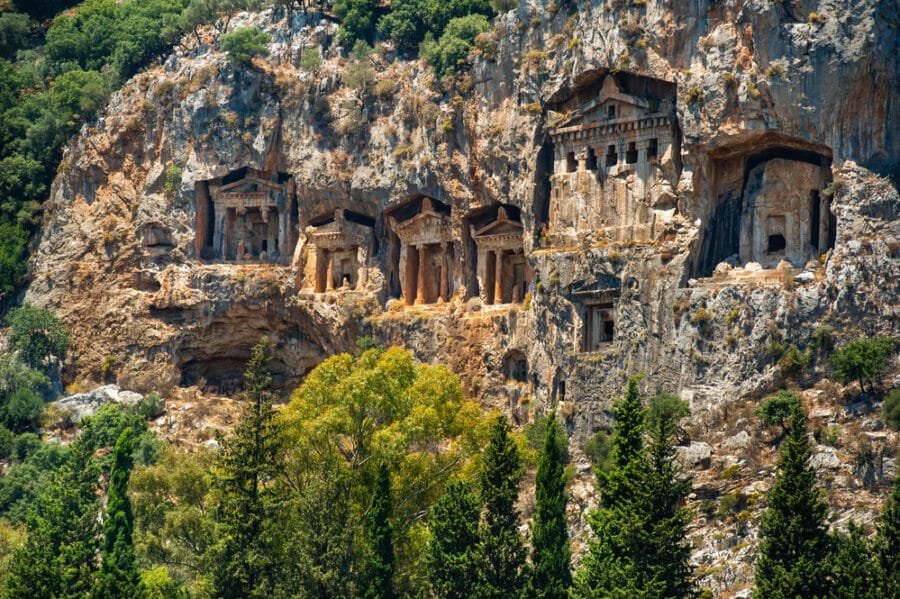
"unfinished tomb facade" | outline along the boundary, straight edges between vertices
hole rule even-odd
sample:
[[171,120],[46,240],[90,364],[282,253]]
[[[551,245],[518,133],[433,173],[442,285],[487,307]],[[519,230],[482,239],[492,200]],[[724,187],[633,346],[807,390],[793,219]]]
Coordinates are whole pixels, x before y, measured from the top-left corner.
[[336,290],[354,290],[364,288],[367,282],[367,270],[373,251],[374,236],[372,231],[376,220],[365,215],[340,208],[333,212],[311,220],[309,225],[305,228],[305,243],[302,248],[304,274],[302,286],[304,290],[319,293]]
[[298,235],[298,210],[293,178],[285,173],[269,173],[246,167],[220,178],[197,183],[195,188],[197,207],[195,247],[197,255],[205,259],[231,261],[258,261],[288,263],[291,259]]
[[561,105],[558,123],[551,133],[554,151],[553,170],[550,183],[549,235],[560,242],[573,241],[583,234],[614,241],[645,241],[655,238],[674,212],[675,198],[673,188],[676,178],[679,142],[674,112],[675,100],[675,84],[632,75],[607,74],[599,87],[595,84],[587,86]]
[[499,206],[496,210],[496,217],[488,223],[481,226],[470,225],[470,233],[476,245],[476,275],[480,297],[484,303],[491,305],[521,302],[526,294],[533,275],[523,250],[523,226],[520,221],[511,219],[505,207]]
[[825,154],[789,147],[774,146],[753,152],[732,151],[713,161],[715,177],[714,192],[716,196],[713,212],[707,216],[701,239],[700,250],[695,269],[698,276],[710,276],[721,262],[733,267],[755,263],[764,269],[774,269],[784,261],[797,268],[803,267],[833,247],[836,233],[836,220],[831,211],[830,197],[826,191],[831,178],[829,158]]
[[387,218],[388,226],[400,245],[395,269],[398,276],[401,295],[406,305],[444,303],[456,292],[452,272],[452,265],[456,254],[450,219],[450,208],[430,198],[421,197],[391,211]]
[[581,323],[581,332],[577,342],[579,351],[587,353],[599,351],[615,341],[615,310],[621,291],[621,283],[617,277],[606,274],[599,274],[594,282],[581,281],[573,284],[571,291]]

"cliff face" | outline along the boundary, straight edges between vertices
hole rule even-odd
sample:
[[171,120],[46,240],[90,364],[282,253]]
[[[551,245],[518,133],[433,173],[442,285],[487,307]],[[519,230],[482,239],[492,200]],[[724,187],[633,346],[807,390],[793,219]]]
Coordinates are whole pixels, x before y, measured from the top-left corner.
[[[525,422],[556,400],[572,436],[580,442],[609,423],[609,407],[629,374],[644,373],[645,392],[676,391],[692,403],[692,432],[703,437],[741,432],[733,415],[785,380],[771,346],[811,348],[814,330],[827,323],[840,339],[898,331],[900,198],[884,175],[897,171],[900,141],[896,2],[621,1],[574,5],[526,3],[498,19],[493,33],[477,40],[473,69],[452,87],[439,85],[428,67],[387,54],[372,55],[376,79],[364,89],[347,86],[348,61],[336,45],[333,24],[299,14],[290,26],[269,13],[239,16],[232,27],[257,25],[272,34],[271,57],[239,70],[208,45],[180,52],[134,78],[69,146],[47,204],[27,300],[55,308],[72,329],[73,347],[66,371],[68,380],[97,380],[112,370],[120,385],[139,390],[201,384],[226,394],[235,388],[250,346],[264,333],[277,342],[277,375],[290,384],[329,354],[351,349],[359,334],[412,348],[421,360],[446,362],[461,376],[472,394]],[[317,51],[326,59],[316,75],[297,68],[301,53]],[[822,377],[822,359],[810,348],[811,362],[800,382]],[[746,567],[716,578],[721,589],[747,579]]]

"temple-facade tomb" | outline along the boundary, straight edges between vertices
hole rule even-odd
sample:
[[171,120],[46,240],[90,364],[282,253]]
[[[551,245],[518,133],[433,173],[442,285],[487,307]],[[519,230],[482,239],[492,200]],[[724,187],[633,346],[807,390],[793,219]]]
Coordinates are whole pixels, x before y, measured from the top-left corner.
[[[709,188],[712,196],[707,213],[699,215],[704,224],[693,270],[697,277],[710,277],[716,272],[753,265],[752,269],[774,269],[780,265],[803,268],[833,247],[836,234],[836,220],[831,210],[831,198],[827,190],[831,178],[829,150],[777,134],[769,133],[754,141],[758,144],[749,151],[747,145],[722,148],[711,160],[713,181]],[[740,273],[734,270],[730,278],[739,278]]]
[[336,290],[351,290],[363,288],[367,281],[367,268],[374,241],[373,228],[375,221],[370,217],[338,207],[333,213],[314,218],[305,229],[305,243],[302,248],[304,276],[302,286],[304,290],[319,293]]
[[198,183],[196,187],[197,210],[196,249],[198,255],[207,259],[233,261],[257,261],[288,262],[297,240],[297,206],[293,178],[282,173],[268,173],[249,168],[242,168],[221,178]]
[[497,208],[497,216],[493,221],[479,228],[470,225],[471,234],[477,248],[476,273],[480,297],[485,304],[496,304],[519,303],[524,298],[533,275],[523,252],[523,227],[520,221],[510,219],[505,208],[501,206]]
[[390,229],[399,239],[398,273],[402,298],[407,305],[442,303],[448,301],[455,291],[451,271],[455,253],[449,210],[427,196],[415,200],[415,214],[406,217],[390,215],[387,218]]
[[672,210],[675,198],[671,183],[666,176],[674,173],[673,161],[677,159],[677,138],[672,97],[645,97],[625,92],[613,75],[607,75],[599,92],[568,112],[551,132],[554,154],[549,213],[551,235],[564,240],[571,240],[581,233],[597,231],[605,238],[616,241],[653,239],[662,227],[661,211]]

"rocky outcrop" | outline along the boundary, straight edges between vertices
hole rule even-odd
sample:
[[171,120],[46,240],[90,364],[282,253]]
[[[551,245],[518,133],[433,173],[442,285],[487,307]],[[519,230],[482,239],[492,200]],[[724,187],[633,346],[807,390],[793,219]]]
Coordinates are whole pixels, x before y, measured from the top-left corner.
[[[453,83],[437,83],[428,67],[385,50],[370,57],[375,82],[353,89],[346,82],[348,62],[329,23],[313,15],[297,15],[291,25],[270,12],[236,17],[232,26],[258,25],[272,34],[271,57],[238,70],[210,44],[179,51],[133,79],[69,145],[45,209],[45,223],[31,263],[30,302],[54,307],[72,329],[73,345],[65,372],[67,380],[100,380],[113,363],[118,384],[141,391],[193,385],[226,395],[239,388],[241,366],[261,334],[276,341],[276,377],[288,387],[327,355],[352,349],[357,336],[406,345],[422,360],[446,362],[484,404],[503,408],[522,424],[555,403],[577,447],[610,422],[610,406],[628,376],[642,372],[644,392],[672,391],[690,400],[695,442],[682,455],[698,472],[732,458],[744,479],[766,484],[768,475],[741,463],[759,441],[749,416],[732,426],[733,415],[795,375],[779,365],[779,354],[794,346],[808,351],[810,365],[798,383],[822,378],[825,357],[812,340],[827,325],[838,340],[898,331],[900,197],[885,175],[896,172],[900,146],[895,2],[768,2],[754,0],[628,3],[612,1],[586,4],[524,3],[496,20],[494,31],[478,40],[472,70]],[[746,583],[751,550],[710,542],[699,558],[720,590]],[[248,170],[266,175],[284,199],[247,186],[224,213],[210,189],[224,189]],[[499,218],[499,206],[520,237],[499,246],[478,245],[473,237]],[[424,210],[441,221],[440,240],[397,231]],[[297,68],[301,52],[321,51],[326,61],[315,75]],[[830,449],[816,453],[824,469],[834,467]],[[224,225],[236,237],[209,242]],[[734,491],[718,481],[713,496]],[[588,473],[577,488],[590,489]]]

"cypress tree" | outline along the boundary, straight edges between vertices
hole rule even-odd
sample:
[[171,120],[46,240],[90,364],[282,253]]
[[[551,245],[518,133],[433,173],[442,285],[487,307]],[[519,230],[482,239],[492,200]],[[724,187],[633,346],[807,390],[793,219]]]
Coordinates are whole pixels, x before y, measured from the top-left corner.
[[367,577],[365,595],[366,599],[392,599],[395,595],[393,583],[394,564],[392,530],[389,520],[392,508],[390,481],[390,476],[387,466],[382,463],[379,467],[373,492],[371,504],[366,517],[366,525],[369,542],[369,550],[366,568]]
[[277,539],[272,521],[276,496],[271,482],[279,472],[282,453],[279,432],[274,419],[269,365],[271,358],[271,345],[264,337],[252,350],[245,374],[244,414],[232,437],[223,441],[223,448],[213,475],[219,496],[216,514],[221,539],[213,554],[213,577],[217,596],[225,599],[269,596],[275,586]]
[[71,446],[73,454],[62,467],[57,477],[39,496],[34,510],[28,517],[28,537],[25,545],[14,551],[6,580],[4,596],[13,599],[48,599],[62,597],[89,597],[96,579],[99,532],[97,517],[99,508],[96,492],[97,473],[90,465],[91,448],[79,440]]
[[564,475],[565,438],[553,415],[546,429],[542,451],[537,471],[535,492],[536,504],[532,530],[532,566],[529,596],[538,598],[563,599],[568,596],[568,588],[571,584],[570,549],[566,523],[566,499]]
[[829,545],[825,522],[827,506],[818,493],[815,471],[808,465],[810,450],[803,409],[799,402],[793,407],[788,432],[781,448],[778,479],[767,497],[767,508],[762,518],[761,527],[762,537],[755,575],[756,584],[755,597],[770,599],[774,598],[815,597],[824,596],[828,591],[825,579],[824,564],[829,554]]
[[134,518],[127,492],[128,483],[133,465],[132,456],[133,447],[132,430],[126,427],[114,445],[113,464],[110,473],[110,483],[107,498],[107,513],[103,526],[104,532],[99,583],[95,595],[99,599],[117,599],[123,597],[142,597],[143,593],[139,571],[137,567],[133,542]]
[[500,416],[492,423],[489,444],[484,453],[480,482],[484,512],[479,530],[479,548],[480,574],[475,596],[484,599],[502,599],[519,596],[523,589],[523,569],[525,561],[525,550],[518,529],[519,514],[515,507],[522,470],[518,449],[509,434],[510,428],[505,416]]
[[696,593],[690,563],[691,548],[686,539],[690,513],[684,505],[685,499],[691,490],[691,480],[682,476],[682,472],[674,458],[674,450],[671,440],[677,429],[677,422],[671,418],[663,417],[651,423],[649,455],[650,466],[647,481],[642,485],[648,534],[648,543],[642,557],[650,588],[660,588],[660,597],[690,597]]
[[477,551],[479,512],[478,499],[466,483],[457,481],[450,484],[445,492],[432,508],[429,520],[429,527],[431,534],[428,544],[426,562],[429,583],[435,596],[448,599],[467,599],[473,596],[478,577],[479,565]]
[[883,507],[875,542],[877,563],[882,596],[891,599],[900,599],[900,476],[897,476],[894,481],[893,488]]
[[637,385],[638,378],[628,380],[625,396],[615,406],[610,470],[597,473],[601,492],[599,508],[588,517],[595,536],[576,576],[573,594],[578,597],[630,597],[653,598],[687,597],[695,595],[689,563],[689,547],[685,540],[689,515],[682,503],[690,488],[690,481],[682,479],[673,458],[671,439],[676,427],[672,416],[658,415],[653,420],[649,447],[645,447],[644,434],[646,426]]
[[833,551],[829,558],[827,569],[830,589],[828,595],[829,599],[882,599],[889,596],[879,592],[878,570],[874,563],[870,545],[861,528],[851,521],[847,534],[835,533],[831,539]]

